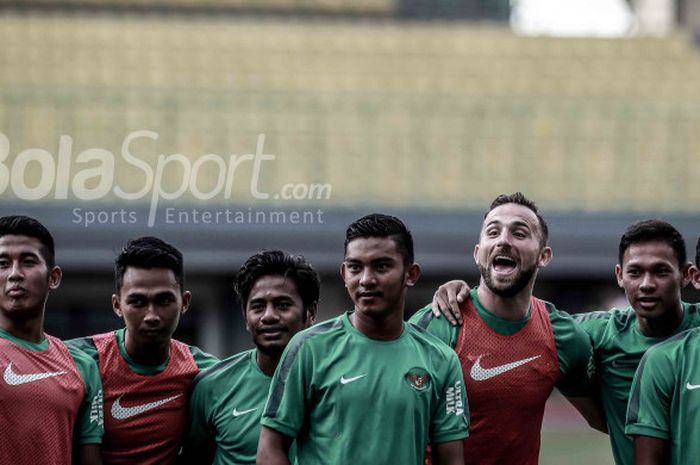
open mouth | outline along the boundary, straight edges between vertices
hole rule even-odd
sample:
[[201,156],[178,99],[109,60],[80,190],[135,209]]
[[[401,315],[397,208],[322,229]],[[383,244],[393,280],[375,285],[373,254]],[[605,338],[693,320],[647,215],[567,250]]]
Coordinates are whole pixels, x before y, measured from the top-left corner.
[[512,272],[517,268],[517,263],[514,259],[509,256],[505,255],[497,255],[493,260],[492,266],[495,272],[507,274]]

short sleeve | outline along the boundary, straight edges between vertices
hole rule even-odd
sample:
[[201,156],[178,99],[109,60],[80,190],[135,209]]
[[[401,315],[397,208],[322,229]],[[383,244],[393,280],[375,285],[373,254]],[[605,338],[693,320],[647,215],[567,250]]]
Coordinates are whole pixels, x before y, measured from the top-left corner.
[[183,457],[197,457],[198,460],[205,456],[209,459],[213,457],[216,448],[215,435],[212,418],[211,403],[214,401],[210,387],[210,383],[206,379],[207,372],[206,371],[198,375],[199,379],[195,378],[194,385],[190,397],[188,405],[189,422],[188,427],[188,431],[183,448]]
[[590,396],[594,391],[593,384],[594,366],[593,349],[590,337],[568,314],[554,309],[549,311],[552,325],[560,370],[560,378],[557,383],[557,387],[563,395],[571,397]]
[[83,379],[85,386],[85,396],[79,411],[76,424],[76,443],[81,444],[101,444],[104,433],[103,398],[103,390],[98,368],[96,362],[87,354],[72,346],[67,346]]
[[458,359],[455,353],[451,352],[448,355],[445,374],[445,379],[439,394],[440,398],[437,410],[431,420],[430,437],[431,442],[438,443],[453,441],[463,439],[468,436],[469,422],[469,411],[466,390],[461,367]]
[[673,375],[673,362],[663,350],[650,349],[642,359],[634,377],[628,406],[625,433],[629,435],[640,435],[653,437],[661,439],[669,439],[670,425],[670,405],[675,386],[675,379]]
[[303,332],[294,336],[288,345],[273,376],[266,406],[262,417],[261,424],[293,438],[296,438],[303,424],[310,390],[310,382],[313,372],[313,355],[307,344],[304,343]]

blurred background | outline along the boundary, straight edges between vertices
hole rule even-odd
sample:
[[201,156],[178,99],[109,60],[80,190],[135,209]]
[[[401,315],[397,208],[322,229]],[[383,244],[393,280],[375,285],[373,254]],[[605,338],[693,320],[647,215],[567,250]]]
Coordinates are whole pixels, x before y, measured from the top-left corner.
[[[244,259],[262,248],[281,248],[307,256],[323,276],[321,320],[338,314],[352,306],[338,274],[346,225],[374,210],[399,215],[412,229],[424,277],[409,294],[408,314],[428,303],[436,286],[447,279],[462,278],[475,285],[479,279],[471,255],[485,210],[497,194],[521,191],[536,201],[550,224],[554,262],[540,274],[535,294],[572,313],[627,305],[613,275],[619,237],[630,222],[655,216],[671,222],[685,234],[691,257],[700,231],[700,2],[687,0],[123,0],[0,0],[0,213],[35,215],[54,232],[65,281],[50,300],[46,331],[67,338],[113,329],[121,324],[111,310],[113,258],[130,237],[157,235],[179,247],[186,256],[187,286],[195,296],[176,336],[222,357],[251,346],[230,283]],[[606,437],[590,432],[555,395],[547,412],[542,464],[611,464]],[[689,291],[683,297],[695,301],[700,296]]]

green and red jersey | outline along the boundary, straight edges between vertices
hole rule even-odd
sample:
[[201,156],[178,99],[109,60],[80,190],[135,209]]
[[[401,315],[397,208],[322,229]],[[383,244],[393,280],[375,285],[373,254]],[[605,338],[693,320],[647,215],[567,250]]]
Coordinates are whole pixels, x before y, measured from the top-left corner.
[[590,395],[590,372],[592,351],[589,339],[568,314],[559,311],[551,304],[532,297],[529,315],[522,321],[509,321],[500,319],[483,307],[478,298],[477,291],[472,289],[469,300],[462,306],[463,325],[454,327],[444,318],[434,318],[429,305],[416,313],[410,321],[436,335],[457,352],[465,378],[471,416],[470,436],[465,440],[465,464],[494,465],[516,463],[524,465],[537,465],[539,456],[540,432],[546,401],[555,386],[567,396]]
[[136,363],[126,352],[124,340],[125,329],[116,331],[68,341],[93,357],[97,362],[104,389],[105,433],[102,449],[103,462],[107,465],[124,465],[137,463],[141,465],[159,465],[173,463],[183,442],[187,424],[187,399],[192,381],[199,371],[216,363],[219,359],[171,338],[169,358],[160,366],[146,366]]
[[95,362],[86,354],[77,349],[68,347],[58,339],[47,334],[41,343],[32,343],[15,337],[0,329],[0,368],[4,374],[0,386],[0,452],[1,462],[15,465],[71,465],[74,446],[82,444],[98,444],[102,442],[103,428],[102,405],[102,386]]

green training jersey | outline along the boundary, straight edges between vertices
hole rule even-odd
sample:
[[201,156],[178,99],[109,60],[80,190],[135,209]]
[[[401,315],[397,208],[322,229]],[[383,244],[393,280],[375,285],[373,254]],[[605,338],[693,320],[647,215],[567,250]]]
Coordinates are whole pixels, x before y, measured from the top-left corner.
[[[576,319],[584,330],[588,333],[593,345],[596,376],[600,391],[601,402],[605,413],[614,458],[617,465],[630,465],[634,464],[633,445],[631,438],[625,434],[625,416],[634,373],[642,357],[650,347],[669,338],[647,337],[641,331],[633,309],[629,307],[624,309],[614,309],[577,315]],[[700,326],[700,317],[696,306],[684,303],[684,319],[674,334],[693,327]]]
[[[154,366],[140,364],[132,359],[126,351],[125,342],[125,329],[123,328],[115,331],[115,332],[120,353],[131,370],[136,373],[145,376],[158,374],[162,372],[168,367],[169,359],[160,365]],[[78,348],[90,356],[95,362],[99,363],[99,357],[97,349],[91,336],[87,336],[66,341],[67,346]],[[198,368],[202,370],[211,366],[219,362],[218,358],[201,350],[195,346],[188,345],[189,349]]]
[[230,357],[202,372],[195,378],[189,405],[190,423],[183,454],[186,463],[194,463],[223,465],[255,465],[260,429],[260,421],[272,378],[261,371],[256,361],[256,348]]
[[395,340],[381,341],[370,339],[352,326],[347,313],[298,333],[289,343],[276,370],[261,424],[296,439],[298,464],[309,465],[345,464],[400,465],[423,465],[427,442],[440,443],[465,439],[468,434],[468,411],[462,374],[456,354],[436,338],[411,324],[405,324],[401,336]]
[[700,328],[693,328],[677,335],[650,349],[642,359],[633,382],[627,415],[626,433],[635,436],[648,436],[669,441],[670,451],[670,465],[687,465],[700,463],[700,446],[698,442],[700,435],[700,350]]
[[[589,395],[591,390],[589,373],[592,361],[590,343],[587,336],[578,326],[568,313],[556,309],[553,304],[546,302],[547,313],[551,324],[560,372],[560,376],[555,386],[565,395],[573,397]],[[425,329],[436,336],[452,348],[456,347],[461,326],[450,324],[445,317],[437,318],[431,318],[431,305],[427,305],[415,313],[409,321]],[[496,316],[483,306],[478,298],[477,288],[473,288],[470,292],[470,298],[479,316],[489,328],[498,334],[505,336],[512,336],[525,327],[530,320],[530,312],[525,319],[518,321],[505,320]]]

